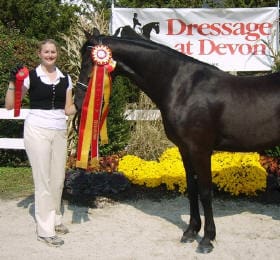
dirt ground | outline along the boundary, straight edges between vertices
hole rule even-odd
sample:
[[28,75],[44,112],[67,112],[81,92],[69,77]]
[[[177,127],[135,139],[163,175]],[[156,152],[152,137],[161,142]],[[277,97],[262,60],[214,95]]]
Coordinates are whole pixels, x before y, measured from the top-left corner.
[[231,259],[246,260],[256,259],[265,260],[279,259],[280,249],[280,210],[279,205],[266,205],[255,202],[251,202],[244,200],[227,200],[216,198],[213,204],[217,233],[217,237],[214,243],[214,250],[209,254],[204,255],[196,252],[197,244],[201,237],[194,242],[189,244],[180,243],[180,239],[189,219],[189,210],[187,197],[181,196],[170,198],[165,198],[159,201],[155,201],[145,198],[132,201],[110,202],[106,200],[99,199],[96,207],[83,206],[64,201],[63,207],[64,211],[64,223],[70,228],[70,233],[64,236],[65,244],[59,248],[50,247],[36,240],[34,216],[34,198],[30,197],[10,200],[0,200],[0,259],[30,259],[57,259],[61,260],[66,259],[135,260],[163,259],[174,260],[189,259],[226,260]]

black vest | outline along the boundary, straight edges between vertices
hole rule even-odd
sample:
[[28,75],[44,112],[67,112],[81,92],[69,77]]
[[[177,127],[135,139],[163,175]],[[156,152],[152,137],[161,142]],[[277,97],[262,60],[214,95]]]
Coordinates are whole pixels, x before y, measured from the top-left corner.
[[30,101],[30,109],[43,109],[47,110],[54,109],[64,109],[65,105],[66,97],[66,91],[69,84],[67,74],[64,78],[60,78],[60,82],[57,85],[53,84],[47,84],[43,83],[37,75],[35,70],[31,70],[29,73],[30,81],[29,95]]

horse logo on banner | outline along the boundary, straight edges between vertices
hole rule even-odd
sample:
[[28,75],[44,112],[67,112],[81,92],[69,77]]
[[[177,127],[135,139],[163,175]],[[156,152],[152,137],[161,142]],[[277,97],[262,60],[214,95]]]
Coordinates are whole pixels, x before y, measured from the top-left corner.
[[138,20],[137,13],[134,13],[133,24],[133,28],[129,25],[127,25],[120,27],[115,31],[114,36],[118,36],[123,37],[125,34],[125,36],[134,37],[139,37],[139,35],[145,38],[146,39],[150,40],[151,34],[152,30],[153,31],[157,34],[159,34],[160,30],[160,23],[158,22],[151,22],[146,24],[142,27],[141,28],[141,24]]

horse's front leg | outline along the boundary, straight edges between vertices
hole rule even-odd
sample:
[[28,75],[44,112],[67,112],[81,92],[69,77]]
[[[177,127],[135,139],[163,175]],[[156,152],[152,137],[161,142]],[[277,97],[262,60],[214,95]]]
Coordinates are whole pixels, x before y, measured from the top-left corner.
[[190,220],[188,228],[185,230],[181,239],[181,242],[192,242],[196,239],[197,235],[201,228],[201,221],[199,209],[198,195],[197,174],[196,176],[192,166],[190,160],[187,159],[186,153],[182,151],[181,154],[185,169],[186,169],[186,173],[188,189],[188,195],[190,206]]
[[211,252],[213,248],[211,241],[215,239],[216,234],[216,230],[213,216],[212,203],[212,188],[211,165],[211,153],[204,151],[200,149],[196,149],[195,151],[191,151],[187,157],[182,151],[182,157],[185,167],[187,171],[187,179],[188,193],[190,204],[190,223],[188,229],[184,233],[182,239],[183,242],[187,241],[191,241],[200,229],[201,225],[201,221],[199,213],[198,195],[203,207],[205,219],[204,235],[198,246],[198,252],[207,253]]

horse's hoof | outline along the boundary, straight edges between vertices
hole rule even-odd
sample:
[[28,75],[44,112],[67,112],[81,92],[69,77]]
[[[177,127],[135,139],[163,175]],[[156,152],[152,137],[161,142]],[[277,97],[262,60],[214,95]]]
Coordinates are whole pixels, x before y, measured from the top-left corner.
[[208,254],[208,253],[212,252],[212,251],[214,247],[211,243],[207,244],[203,244],[199,243],[199,244],[196,251],[198,253],[204,254]]
[[186,234],[184,233],[180,241],[180,242],[185,243],[192,243],[196,238],[196,234],[192,234],[188,233]]

